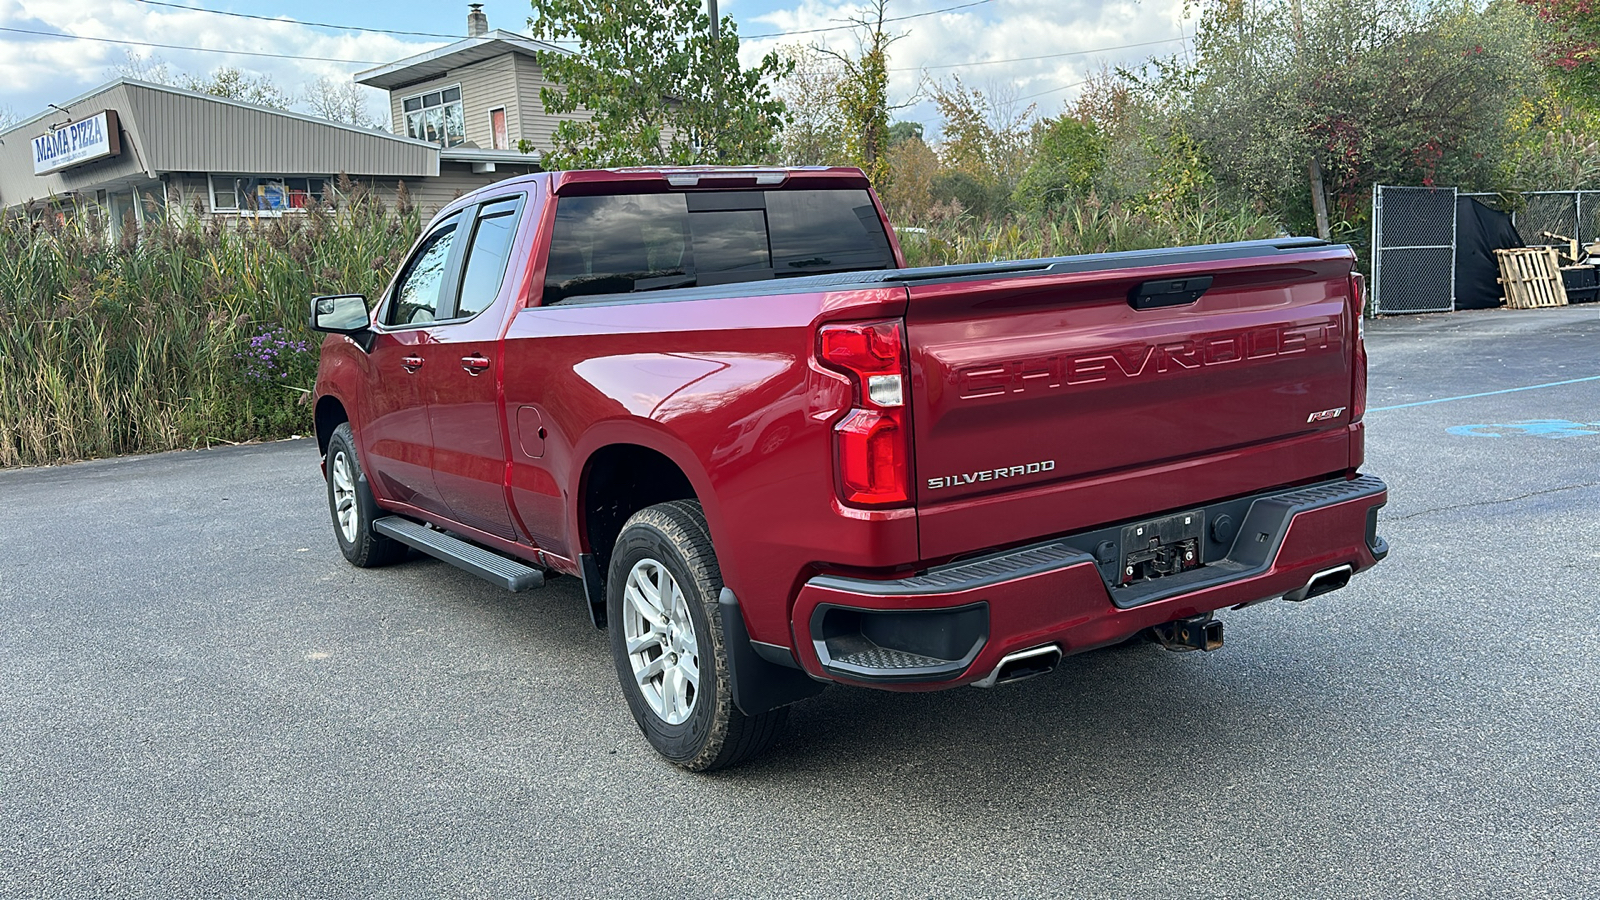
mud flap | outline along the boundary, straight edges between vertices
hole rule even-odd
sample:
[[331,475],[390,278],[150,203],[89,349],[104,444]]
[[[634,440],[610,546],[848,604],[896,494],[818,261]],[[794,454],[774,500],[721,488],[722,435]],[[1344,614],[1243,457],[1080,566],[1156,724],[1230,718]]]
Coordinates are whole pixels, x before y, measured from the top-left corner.
[[752,645],[737,598],[729,588],[723,588],[719,596],[720,615],[724,646],[727,652],[734,703],[745,715],[754,716],[816,695],[826,688],[826,683],[814,680],[802,670],[774,663],[757,654]]

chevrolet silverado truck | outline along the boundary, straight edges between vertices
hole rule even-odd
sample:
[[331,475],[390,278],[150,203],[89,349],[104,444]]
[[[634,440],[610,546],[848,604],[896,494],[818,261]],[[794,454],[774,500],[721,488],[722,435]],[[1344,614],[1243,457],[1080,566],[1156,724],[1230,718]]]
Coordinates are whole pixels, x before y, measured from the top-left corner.
[[1297,602],[1341,587],[1388,552],[1376,529],[1386,485],[1361,471],[1366,370],[1362,285],[1350,248],[1302,238],[983,264],[909,268],[869,182],[857,169],[690,168],[549,172],[503,181],[456,200],[433,219],[383,295],[313,298],[310,326],[326,333],[315,390],[314,420],[337,542],[350,564],[378,567],[420,550],[516,591],[558,575],[577,576],[594,625],[607,628],[623,695],[646,739],[670,761],[695,771],[734,764],[770,746],[791,705],[832,683],[905,692],[1002,684],[1049,672],[1063,657],[1145,636],[1171,649],[1213,650],[1223,642],[1217,611],[1280,598]]

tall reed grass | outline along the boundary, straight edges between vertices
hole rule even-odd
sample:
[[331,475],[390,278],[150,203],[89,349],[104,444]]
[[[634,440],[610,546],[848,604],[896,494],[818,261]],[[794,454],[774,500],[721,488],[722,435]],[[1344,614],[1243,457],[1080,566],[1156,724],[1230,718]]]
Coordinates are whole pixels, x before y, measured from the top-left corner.
[[921,226],[921,232],[902,228],[898,233],[909,266],[917,266],[1034,258],[1183,246],[1275,237],[1281,230],[1274,219],[1249,207],[1231,208],[1210,197],[1146,208],[1100,203],[1092,197],[1069,203],[1047,213],[1021,213],[997,219],[974,218],[952,211],[928,216],[925,222],[895,224]]
[[[0,222],[0,466],[28,465],[282,437],[311,428],[309,397],[320,339],[304,325],[308,297],[321,293],[360,293],[371,297],[381,290],[419,231],[418,213],[404,205],[390,210],[359,187],[348,187],[341,202],[274,219],[211,219],[194,215],[123,230],[123,240],[109,240],[105,223],[92,214],[68,221],[16,219]],[[1271,237],[1278,229],[1266,216],[1204,202],[1183,207],[1139,211],[1089,200],[1046,214],[983,221],[953,213],[924,222],[925,231],[900,233],[911,266],[1029,258]]]
[[337,203],[278,218],[213,219],[205,223],[196,215],[161,217],[136,231],[128,221],[121,240],[108,239],[105,221],[92,212],[69,220],[10,218],[0,223],[0,466],[27,465],[281,437],[311,428],[307,392],[314,377],[319,339],[304,326],[308,297],[320,293],[360,293],[375,296],[418,234],[418,214],[404,204],[392,210],[355,185]]

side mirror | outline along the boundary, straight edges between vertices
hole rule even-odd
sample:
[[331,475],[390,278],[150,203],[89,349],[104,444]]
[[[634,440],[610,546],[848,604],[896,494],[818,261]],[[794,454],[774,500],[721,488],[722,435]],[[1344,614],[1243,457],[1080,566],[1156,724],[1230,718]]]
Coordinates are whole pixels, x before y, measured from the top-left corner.
[[351,294],[314,297],[311,302],[310,328],[317,331],[347,335],[354,335],[368,331],[370,324],[370,313],[364,296]]

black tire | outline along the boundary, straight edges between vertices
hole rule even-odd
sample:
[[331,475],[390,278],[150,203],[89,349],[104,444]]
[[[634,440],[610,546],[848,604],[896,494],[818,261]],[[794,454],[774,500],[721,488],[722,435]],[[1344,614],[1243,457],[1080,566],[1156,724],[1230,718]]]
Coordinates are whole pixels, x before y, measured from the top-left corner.
[[[326,456],[327,493],[336,539],[342,554],[353,565],[364,568],[390,565],[405,558],[407,546],[372,530],[372,523],[382,515],[363,473],[350,425],[342,422],[331,435]],[[341,503],[350,502],[349,510],[353,518],[347,533],[346,523],[341,520]],[[341,486],[340,469],[348,463],[348,469],[342,472],[349,480],[348,488]]]
[[[701,506],[697,501],[672,501],[643,509],[627,521],[614,547],[607,582],[608,628],[619,679],[629,709],[648,741],[668,760],[688,770],[705,772],[741,763],[769,749],[787,719],[787,707],[747,717],[733,703],[718,600],[723,583]],[[642,574],[663,567],[676,584],[693,627],[698,678],[685,720],[674,724],[655,709],[635,671],[634,656],[628,652],[628,630],[637,626],[625,623],[625,612],[642,615],[633,601],[626,598],[629,578],[638,566]],[[666,643],[658,643],[653,663],[669,655]],[[660,688],[647,688],[662,696],[668,692],[664,675]],[[643,660],[653,651],[645,647],[636,655]]]

